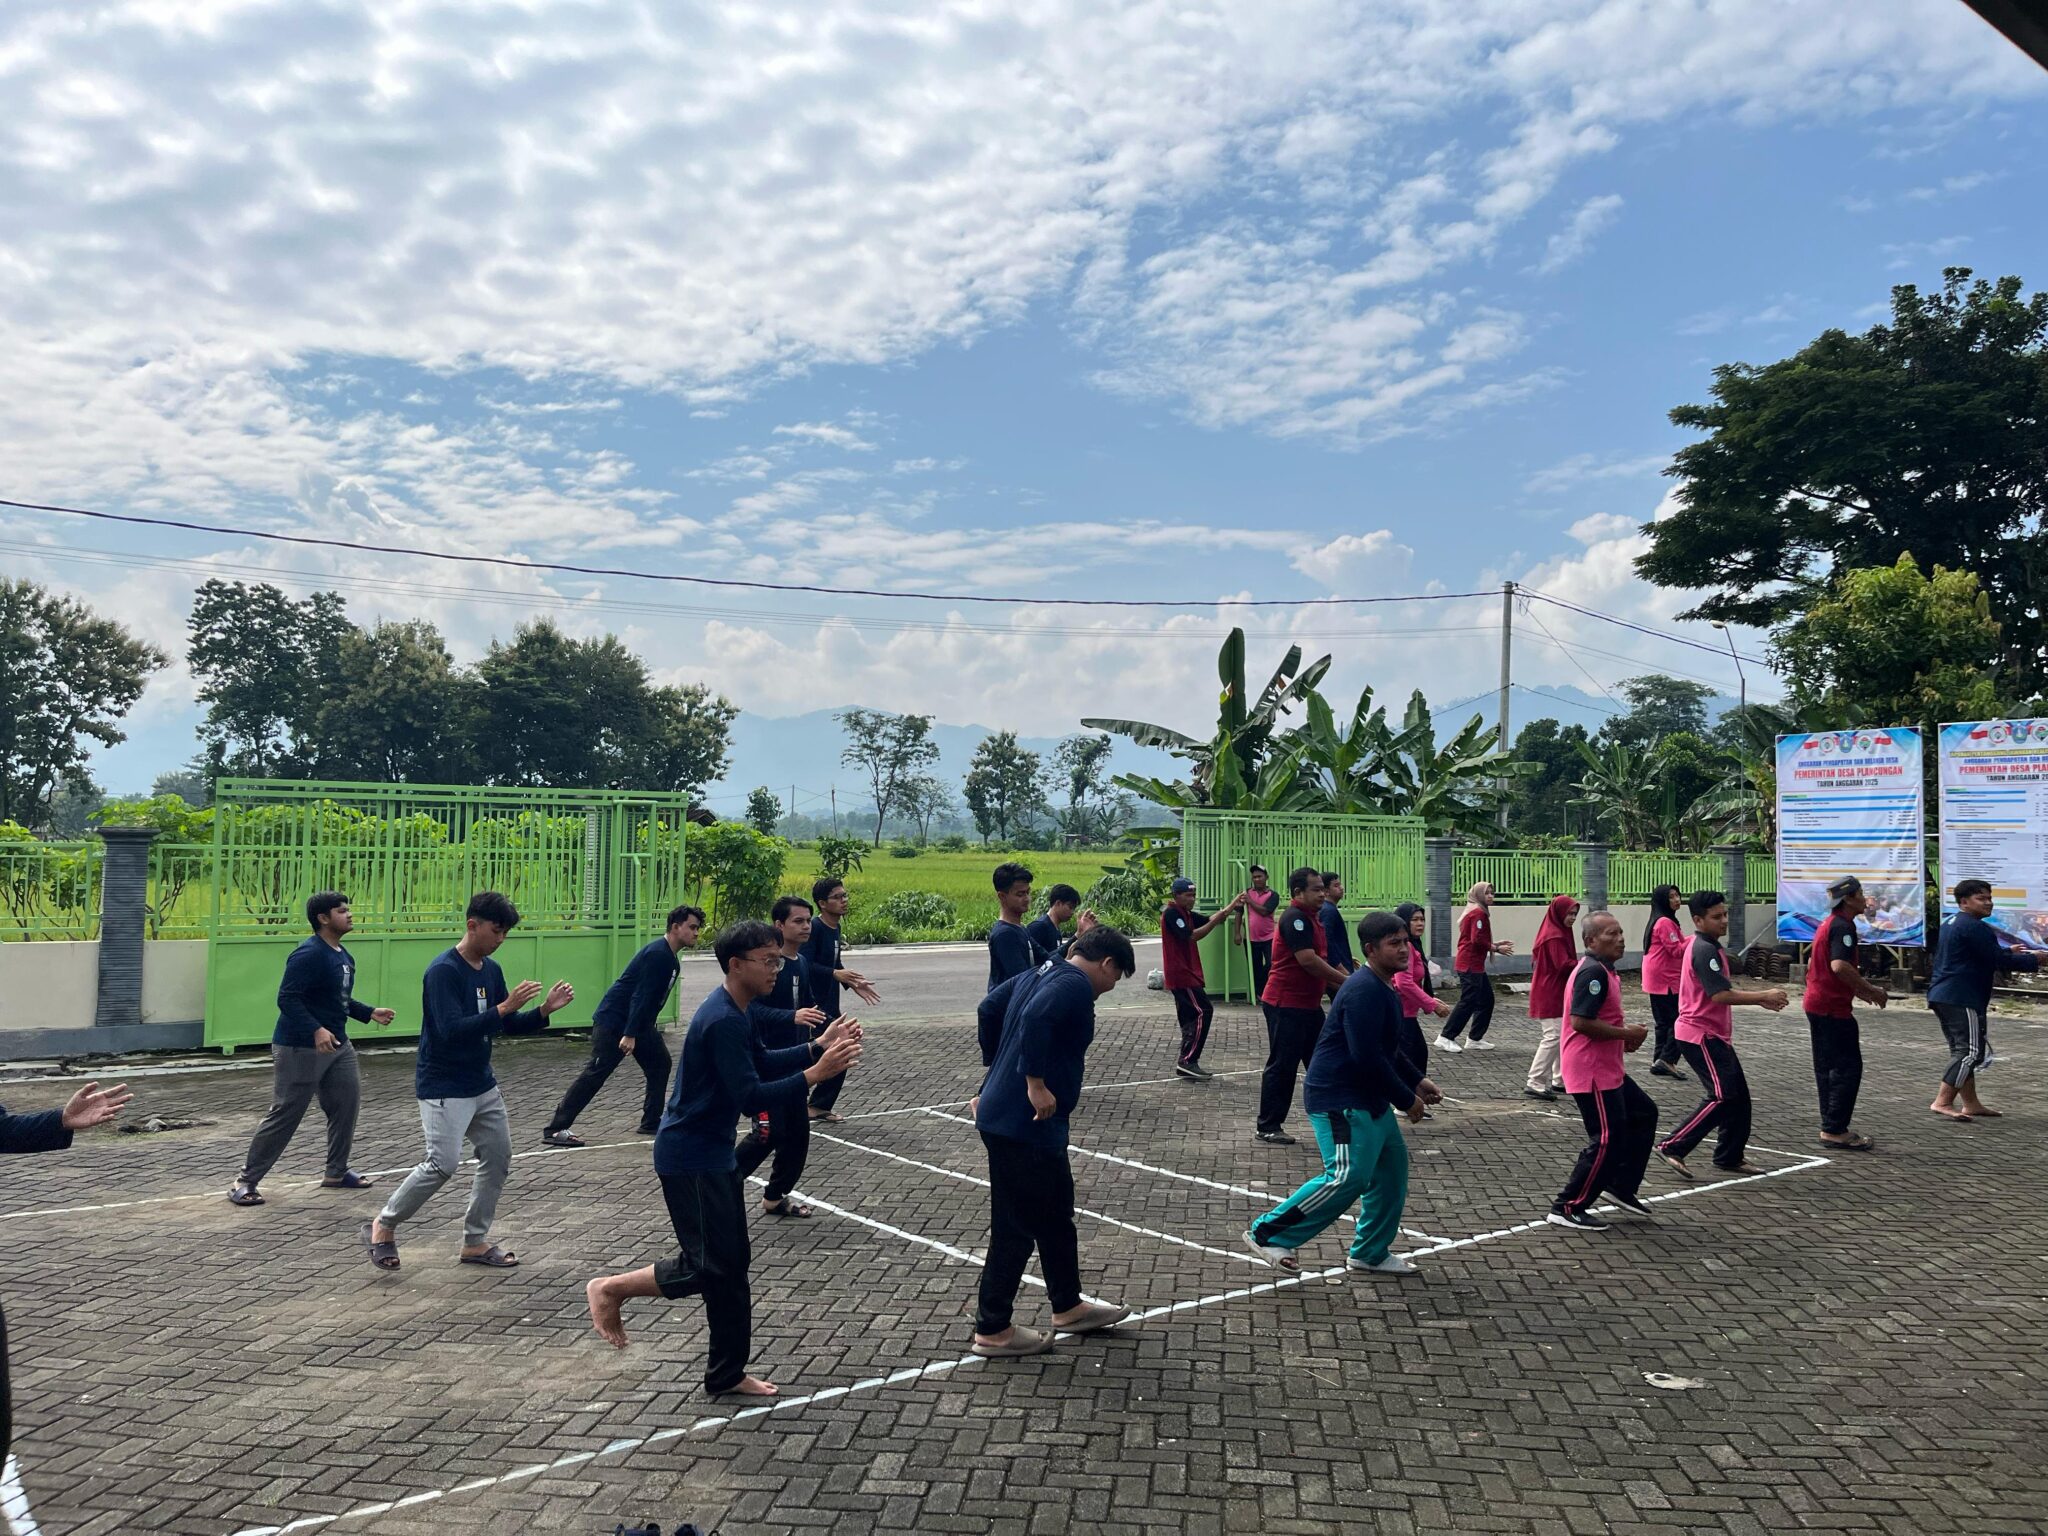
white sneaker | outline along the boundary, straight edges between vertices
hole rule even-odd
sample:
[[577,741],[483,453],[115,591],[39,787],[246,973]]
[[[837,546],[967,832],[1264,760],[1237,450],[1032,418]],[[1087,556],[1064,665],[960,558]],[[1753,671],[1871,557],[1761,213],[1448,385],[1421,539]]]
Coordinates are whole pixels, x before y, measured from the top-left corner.
[[1459,1054],[1467,1047],[1452,1039],[1441,1035],[1435,1039],[1432,1045],[1433,1050],[1449,1054]]
[[1354,1257],[1347,1257],[1346,1266],[1348,1270],[1386,1276],[1397,1277],[1413,1275],[1420,1272],[1418,1268],[1403,1257],[1390,1252],[1387,1257],[1377,1263],[1369,1264]]
[[1489,1051],[1496,1048],[1495,1043],[1488,1039],[1471,1040],[1465,1048],[1474,1051]]

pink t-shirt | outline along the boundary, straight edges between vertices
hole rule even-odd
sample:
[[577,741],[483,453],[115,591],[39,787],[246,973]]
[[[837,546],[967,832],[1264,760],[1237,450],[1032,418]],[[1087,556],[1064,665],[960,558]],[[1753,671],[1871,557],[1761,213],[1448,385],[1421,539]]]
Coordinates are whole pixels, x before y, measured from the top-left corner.
[[1621,1039],[1595,1039],[1575,1029],[1572,1019],[1590,1018],[1619,1027],[1626,1023],[1614,975],[1605,962],[1591,956],[1582,956],[1571,973],[1567,987],[1567,1016],[1561,1030],[1561,1075],[1567,1091],[1575,1094],[1619,1088],[1624,1080],[1626,1043]]
[[1722,998],[1734,988],[1728,974],[1729,959],[1725,950],[1713,939],[1695,933],[1682,965],[1679,989],[1679,1013],[1674,1032],[1679,1041],[1702,1045],[1707,1038],[1732,1040],[1731,1007]]
[[1652,930],[1652,941],[1643,958],[1641,982],[1645,994],[1670,994],[1679,991],[1679,975],[1686,948],[1686,941],[1675,919],[1668,914],[1657,919]]
[[[1252,943],[1270,945],[1278,930],[1273,913],[1278,911],[1279,894],[1270,888],[1266,892],[1260,893],[1249,888],[1245,891],[1246,905],[1247,936]],[[1267,910],[1261,911],[1260,903],[1266,904]]]
[[1433,997],[1426,987],[1428,960],[1419,947],[1411,944],[1409,952],[1410,959],[1407,967],[1394,976],[1394,989],[1400,1000],[1403,1019],[1413,1019],[1424,1012],[1434,1013],[1436,1005]]

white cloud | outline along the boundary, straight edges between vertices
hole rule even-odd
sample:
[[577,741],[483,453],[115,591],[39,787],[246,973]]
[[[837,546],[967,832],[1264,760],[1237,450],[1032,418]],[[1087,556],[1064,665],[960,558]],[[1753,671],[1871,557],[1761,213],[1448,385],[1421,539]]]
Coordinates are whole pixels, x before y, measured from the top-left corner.
[[1531,475],[1524,482],[1524,490],[1532,494],[1551,495],[1590,482],[1634,478],[1660,473],[1671,462],[1668,454],[1604,456],[1581,452]]
[[1586,516],[1574,522],[1567,531],[1570,537],[1584,545],[1591,545],[1626,537],[1638,528],[1639,520],[1617,513],[1599,513]]
[[1390,530],[1383,529],[1360,535],[1343,534],[1315,549],[1300,551],[1292,561],[1296,569],[1340,595],[1370,595],[1402,591],[1409,585],[1414,549],[1397,541]]
[[1598,235],[1612,224],[1624,202],[1619,195],[1609,194],[1592,198],[1581,204],[1564,227],[1550,238],[1538,270],[1544,273],[1556,272],[1587,252]]
[[1963,235],[1951,235],[1932,240],[1885,244],[1883,250],[1890,259],[1887,264],[1891,270],[1928,269],[1927,276],[1930,281],[1937,280],[1939,273],[1933,269],[1949,263],[1964,252],[1971,243],[1970,237]]
[[802,442],[813,443],[849,451],[873,451],[875,444],[864,439],[852,429],[829,423],[798,423],[775,426],[773,434]]

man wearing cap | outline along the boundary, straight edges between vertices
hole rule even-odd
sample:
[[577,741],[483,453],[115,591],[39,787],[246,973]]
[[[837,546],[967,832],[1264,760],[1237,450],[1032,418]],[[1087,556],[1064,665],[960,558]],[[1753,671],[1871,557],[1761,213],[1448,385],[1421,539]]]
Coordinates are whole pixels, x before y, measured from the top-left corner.
[[1858,999],[1882,1009],[1888,1001],[1886,992],[1863,979],[1859,965],[1861,942],[1855,922],[1870,905],[1859,879],[1846,875],[1829,886],[1828,893],[1834,905],[1814,935],[1803,1002],[1808,1022],[1820,1111],[1820,1143],[1827,1147],[1864,1151],[1873,1149],[1874,1141],[1850,1128],[1862,1075],[1859,1031],[1852,1004]]
[[1181,1034],[1181,1048],[1175,1069],[1177,1076],[1205,1082],[1215,1075],[1200,1065],[1199,1058],[1213,1021],[1214,1005],[1204,989],[1205,979],[1197,943],[1245,904],[1241,894],[1214,915],[1204,917],[1196,911],[1197,884],[1183,875],[1171,881],[1169,902],[1162,911],[1161,924],[1163,982],[1173,997]]

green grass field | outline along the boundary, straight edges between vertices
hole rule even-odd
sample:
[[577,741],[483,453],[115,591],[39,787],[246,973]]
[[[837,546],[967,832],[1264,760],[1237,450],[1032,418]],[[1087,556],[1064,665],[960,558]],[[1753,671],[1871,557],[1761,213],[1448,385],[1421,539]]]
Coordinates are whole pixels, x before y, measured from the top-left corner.
[[[910,859],[891,857],[885,849],[869,853],[863,868],[845,877],[850,899],[847,927],[850,942],[885,942],[887,937],[862,920],[864,913],[897,892],[932,891],[952,901],[958,910],[957,922],[945,928],[898,929],[892,937],[903,942],[982,936],[997,915],[991,875],[995,867],[1006,860],[1022,863],[1034,873],[1034,910],[1041,908],[1044,889],[1062,881],[1085,893],[1108,867],[1121,866],[1121,856],[1110,851],[1024,853],[968,852],[927,852]],[[791,853],[780,890],[808,897],[817,871],[815,850],[796,847]]]

